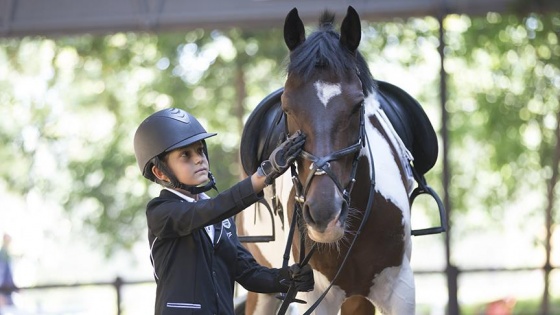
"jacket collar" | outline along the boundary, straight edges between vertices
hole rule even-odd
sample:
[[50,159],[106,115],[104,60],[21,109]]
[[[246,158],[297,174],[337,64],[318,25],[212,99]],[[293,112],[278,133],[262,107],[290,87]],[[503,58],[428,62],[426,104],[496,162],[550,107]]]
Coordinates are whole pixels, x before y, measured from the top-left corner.
[[[189,202],[197,202],[194,199],[176,190],[170,188],[164,187],[164,190],[167,190],[171,192]],[[201,193],[198,195],[200,199],[209,199],[209,196],[204,193]]]

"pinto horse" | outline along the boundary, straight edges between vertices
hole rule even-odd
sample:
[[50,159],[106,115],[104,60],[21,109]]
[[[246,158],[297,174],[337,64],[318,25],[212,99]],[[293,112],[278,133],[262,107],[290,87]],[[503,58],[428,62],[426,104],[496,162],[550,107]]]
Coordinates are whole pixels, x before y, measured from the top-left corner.
[[[284,182],[284,193],[276,191],[277,186],[267,187],[268,200],[279,204],[273,207],[278,216],[271,219],[284,225],[284,211],[289,222],[298,226],[293,230],[293,239],[289,236],[294,261],[307,262],[314,268],[315,288],[311,293],[299,293],[298,298],[309,302],[299,308],[302,312],[320,314],[374,314],[376,309],[384,314],[415,314],[415,287],[413,273],[410,265],[411,245],[410,199],[415,181],[434,165],[437,154],[437,141],[432,127],[418,103],[404,91],[388,83],[375,80],[358,48],[361,38],[361,24],[357,12],[350,6],[338,32],[334,30],[334,15],[326,11],[321,17],[318,29],[306,38],[305,30],[296,8],[287,15],[284,26],[284,40],[290,52],[285,86],[265,99],[251,115],[244,129],[240,150],[244,171],[250,175],[282,139],[300,129],[307,137],[303,152],[292,168],[292,184]],[[245,314],[274,314],[281,301],[270,295],[255,295],[249,293]],[[271,259],[262,245],[249,244],[250,249],[262,265],[277,266],[282,250],[274,249],[277,258]],[[240,235],[249,234],[252,218],[247,219],[247,209],[239,225]]]

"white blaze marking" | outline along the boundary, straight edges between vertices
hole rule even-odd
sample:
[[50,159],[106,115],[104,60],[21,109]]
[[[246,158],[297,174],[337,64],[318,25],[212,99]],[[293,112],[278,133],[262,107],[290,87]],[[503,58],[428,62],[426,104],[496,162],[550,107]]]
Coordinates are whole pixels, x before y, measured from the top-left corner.
[[334,97],[341,94],[341,86],[339,83],[335,84],[321,81],[318,81],[314,83],[314,87],[316,88],[317,92],[317,96],[324,106],[327,107],[328,102]]

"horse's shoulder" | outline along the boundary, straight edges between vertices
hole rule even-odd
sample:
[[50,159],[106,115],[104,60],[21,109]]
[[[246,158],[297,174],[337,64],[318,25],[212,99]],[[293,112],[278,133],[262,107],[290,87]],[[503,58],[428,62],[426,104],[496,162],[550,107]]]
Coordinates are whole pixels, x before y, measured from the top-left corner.
[[390,83],[377,80],[379,100],[381,107],[384,111],[403,142],[412,154],[414,158],[414,166],[420,174],[424,174],[432,168],[437,160],[438,148],[437,136],[429,119],[419,102],[402,89]]

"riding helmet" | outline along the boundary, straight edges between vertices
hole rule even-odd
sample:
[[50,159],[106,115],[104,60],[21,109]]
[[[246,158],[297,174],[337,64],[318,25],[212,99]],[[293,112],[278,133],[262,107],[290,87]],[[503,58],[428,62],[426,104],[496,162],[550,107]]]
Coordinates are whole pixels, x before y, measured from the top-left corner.
[[[175,149],[180,148],[216,135],[216,133],[208,133],[195,117],[183,110],[175,108],[169,108],[157,112],[151,115],[142,122],[135,133],[134,140],[134,149],[137,162],[143,176],[152,181],[155,181],[155,177],[152,171],[153,159],[163,153],[169,152]],[[208,153],[204,140],[204,153],[208,159]]]

